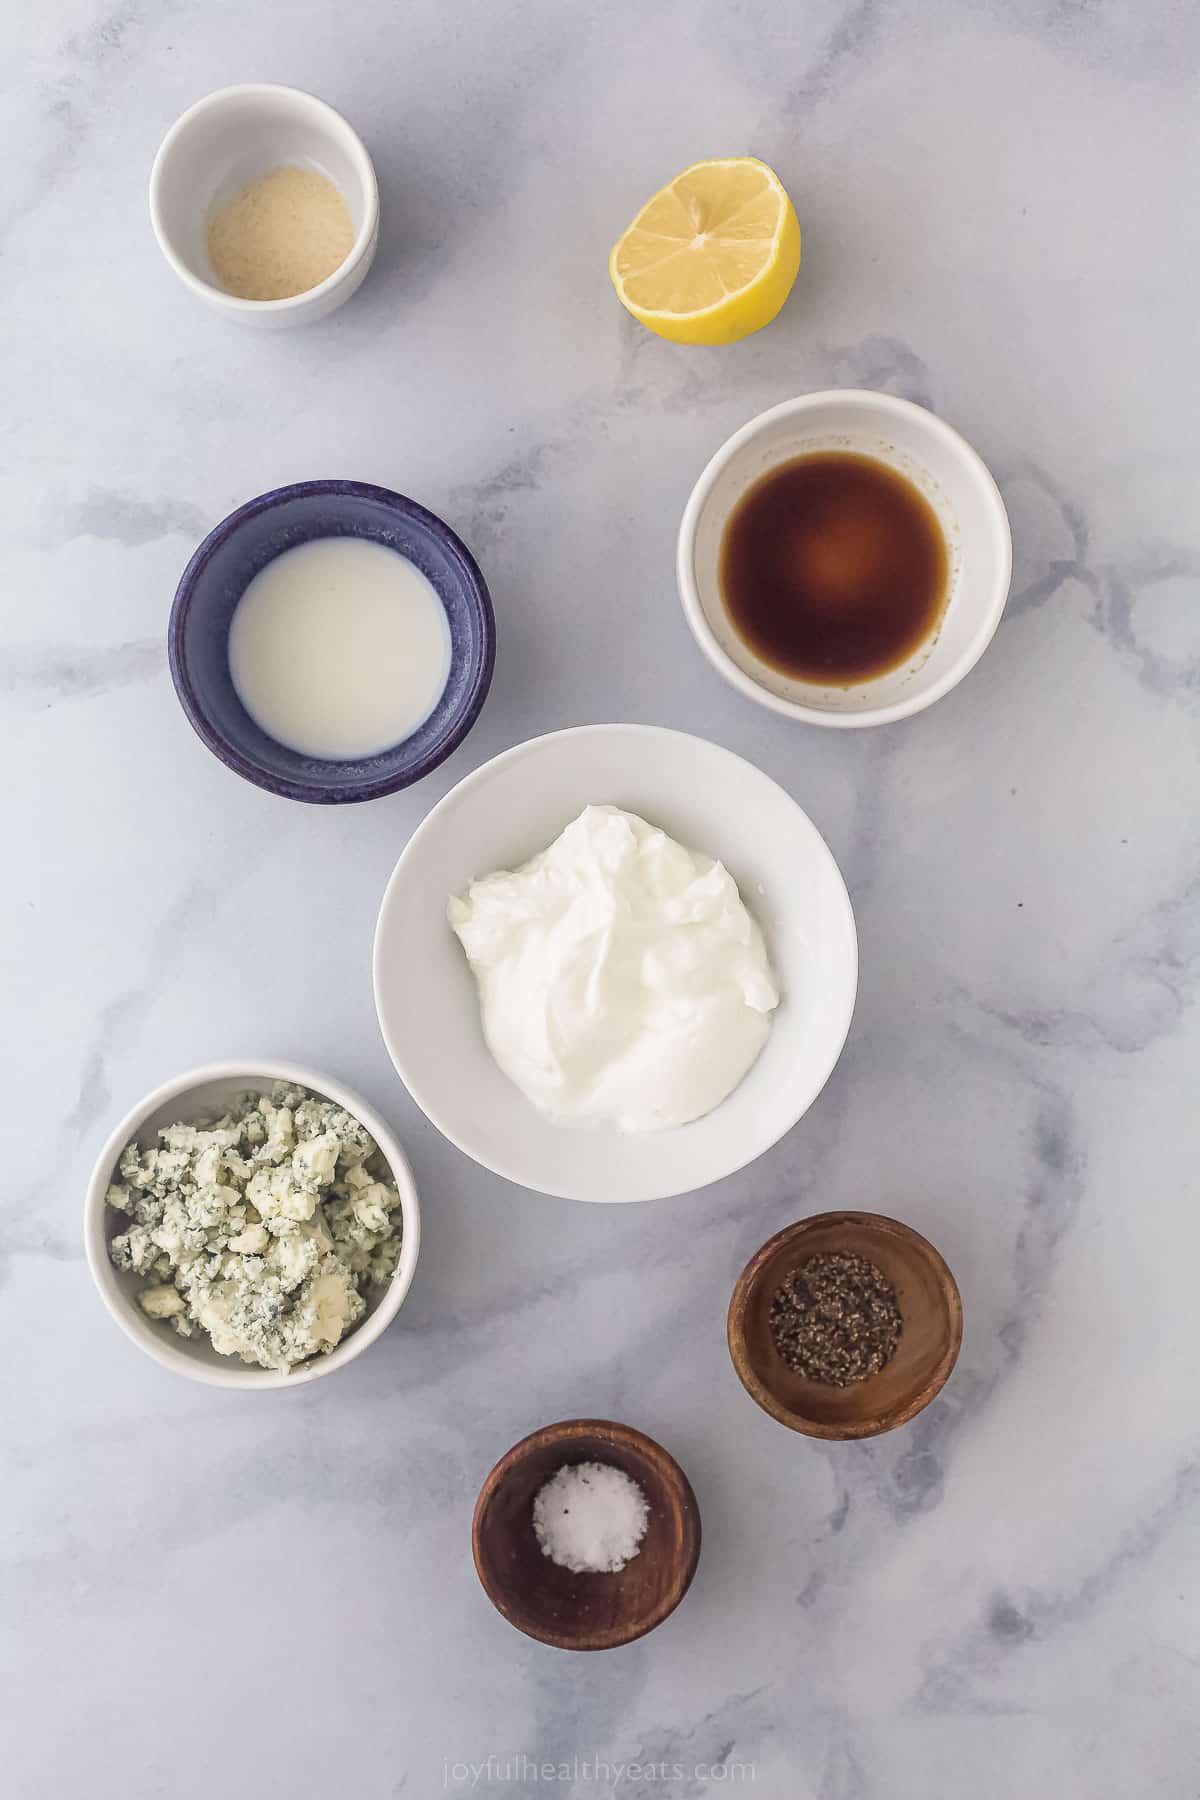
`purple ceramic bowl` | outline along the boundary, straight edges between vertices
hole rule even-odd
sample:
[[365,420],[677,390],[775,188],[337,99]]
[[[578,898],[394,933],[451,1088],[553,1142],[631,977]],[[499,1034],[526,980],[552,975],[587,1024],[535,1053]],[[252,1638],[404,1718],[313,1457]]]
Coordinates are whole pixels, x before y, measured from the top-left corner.
[[[476,562],[456,534],[437,516],[401,494],[363,482],[305,481],[252,498],[222,521],[197,548],[178,585],[169,624],[168,645],[171,676],[185,713],[201,739],[230,769],[259,786],[284,797],[320,805],[364,801],[400,790],[428,774],[460,744],[480,713],[491,681],[495,654],[495,619],[489,593]],[[409,738],[370,757],[351,762],[311,758],[273,741],[248,715],[234,691],[228,660],[228,634],[233,612],[247,585],[275,556],[308,540],[334,536],[364,537],[406,556],[432,583],[446,612],[451,640],[451,665],[447,685],[433,713]]]

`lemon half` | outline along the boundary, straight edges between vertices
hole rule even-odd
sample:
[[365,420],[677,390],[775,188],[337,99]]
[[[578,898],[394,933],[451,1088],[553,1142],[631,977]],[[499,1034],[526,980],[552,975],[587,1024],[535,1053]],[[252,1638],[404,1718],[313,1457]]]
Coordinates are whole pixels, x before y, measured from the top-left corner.
[[659,336],[680,343],[713,345],[733,342],[767,325],[780,310],[794,283],[800,260],[800,227],[788,194],[772,170],[754,157],[702,161],[686,169],[648,202],[613,248],[609,271],[620,301],[635,318]]

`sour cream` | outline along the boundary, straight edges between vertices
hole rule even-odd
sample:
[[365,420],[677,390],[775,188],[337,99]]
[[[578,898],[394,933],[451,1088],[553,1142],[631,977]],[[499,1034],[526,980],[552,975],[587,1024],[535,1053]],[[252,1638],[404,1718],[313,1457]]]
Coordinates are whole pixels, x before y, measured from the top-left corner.
[[639,817],[612,806],[589,806],[542,852],[516,871],[490,873],[450,900],[447,913],[477,980],[485,1039],[498,1065],[541,1112],[563,1123],[611,1122],[628,1133],[683,1125],[717,1107],[740,1083],[765,1044],[779,995],[759,928],[722,863],[685,848]]
[[451,640],[445,612],[435,588],[415,565],[402,555],[374,541],[343,536],[315,539],[279,554],[250,581],[234,611],[227,645],[232,682],[242,705],[267,736],[302,754],[325,760],[356,760],[371,756],[409,737],[432,713],[445,688],[451,661]]

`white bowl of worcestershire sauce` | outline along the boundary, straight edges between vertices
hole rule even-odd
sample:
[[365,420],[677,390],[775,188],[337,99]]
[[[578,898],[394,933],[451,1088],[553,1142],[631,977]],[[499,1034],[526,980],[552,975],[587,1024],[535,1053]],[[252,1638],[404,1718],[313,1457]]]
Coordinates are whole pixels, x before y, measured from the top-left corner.
[[685,508],[678,539],[677,576],[685,617],[702,650],[721,675],[742,693],[777,712],[809,723],[846,728],[889,723],[924,709],[955,687],[982,656],[1000,621],[1011,579],[1011,535],[1002,497],[984,462],[959,434],[926,409],[894,396],[863,390],[829,390],[786,401],[751,420],[722,446],[700,476]]

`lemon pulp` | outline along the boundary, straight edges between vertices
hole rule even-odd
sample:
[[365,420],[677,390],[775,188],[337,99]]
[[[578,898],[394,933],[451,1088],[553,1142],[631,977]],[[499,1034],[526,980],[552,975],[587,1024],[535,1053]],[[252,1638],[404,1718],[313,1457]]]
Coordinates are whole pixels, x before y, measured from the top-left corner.
[[618,297],[635,318],[662,337],[681,343],[714,344],[733,342],[768,324],[780,310],[795,280],[800,258],[800,229],[792,203],[775,173],[756,158],[736,158],[695,163],[656,194],[642,209],[613,249],[609,269]]

